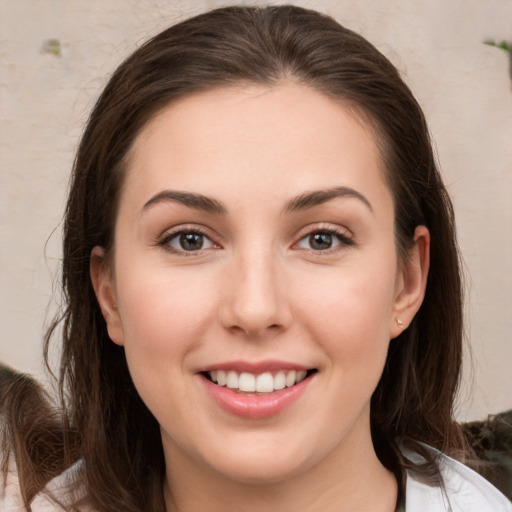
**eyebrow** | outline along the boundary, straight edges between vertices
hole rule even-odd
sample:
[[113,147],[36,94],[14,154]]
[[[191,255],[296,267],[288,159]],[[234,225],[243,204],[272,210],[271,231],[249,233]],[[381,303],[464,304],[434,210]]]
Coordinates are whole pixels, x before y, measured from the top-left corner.
[[[342,186],[322,190],[307,192],[289,200],[284,208],[284,212],[289,213],[306,210],[325,203],[333,199],[346,197],[358,199],[373,213],[371,204],[366,197],[351,187]],[[223,215],[227,214],[227,209],[220,201],[201,194],[188,192],[168,190],[164,190],[156,194],[145,203],[142,209],[143,212],[157,204],[165,202],[177,202],[187,207],[211,213]]]
[[142,209],[143,212],[153,206],[160,203],[167,202],[176,202],[193,209],[201,210],[210,213],[225,215],[228,211],[219,201],[200,194],[188,192],[165,190],[155,195],[145,203]]
[[360,201],[373,213],[372,205],[366,197],[351,187],[342,186],[332,188],[304,193],[290,200],[285,207],[285,212],[289,213],[297,211],[304,210],[320,205],[336,198],[342,198],[346,197],[358,199]]

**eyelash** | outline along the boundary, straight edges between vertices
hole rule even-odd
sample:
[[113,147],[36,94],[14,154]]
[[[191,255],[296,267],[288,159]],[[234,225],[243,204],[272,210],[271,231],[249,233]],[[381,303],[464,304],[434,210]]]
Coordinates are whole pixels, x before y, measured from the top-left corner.
[[193,251],[189,251],[182,249],[177,249],[171,246],[170,242],[180,236],[186,234],[195,234],[200,235],[211,242],[212,245],[219,246],[203,229],[194,226],[189,228],[185,227],[181,227],[180,229],[165,234],[161,239],[157,241],[157,245],[164,248],[167,251],[171,253],[187,256],[192,256],[202,254],[204,250],[210,249],[210,247],[203,249],[203,248]]
[[[183,227],[175,231],[165,234],[161,239],[157,241],[157,245],[164,248],[167,251],[174,254],[178,254],[186,256],[202,255],[203,251],[211,249],[213,247],[201,248],[202,249],[188,251],[184,249],[177,249],[171,246],[170,242],[182,235],[187,234],[195,234],[200,235],[206,239],[214,246],[220,247],[220,245],[211,238],[203,229],[194,226],[189,228]],[[356,245],[354,240],[347,236],[346,232],[332,227],[321,227],[321,226],[302,234],[298,241],[294,243],[292,247],[296,246],[301,242],[317,234],[325,234],[330,235],[337,239],[341,247],[348,247]],[[341,250],[336,246],[317,250],[309,248],[298,248],[298,250],[306,251],[317,254],[327,254]]]
[[298,250],[302,250],[317,254],[328,254],[335,252],[341,248],[354,246],[355,244],[354,240],[347,235],[346,231],[329,226],[324,227],[320,226],[303,234],[298,241],[293,245],[297,245],[301,242],[317,234],[327,234],[333,236],[340,243],[340,247],[337,246],[326,249],[315,250],[310,248],[303,248]]

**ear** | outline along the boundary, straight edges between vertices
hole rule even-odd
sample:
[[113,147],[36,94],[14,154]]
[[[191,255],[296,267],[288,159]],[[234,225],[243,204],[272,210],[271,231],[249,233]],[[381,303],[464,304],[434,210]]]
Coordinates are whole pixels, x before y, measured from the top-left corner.
[[90,274],[92,283],[101,311],[106,323],[109,336],[113,342],[119,345],[123,345],[123,333],[122,326],[117,304],[116,293],[111,267],[106,262],[105,250],[101,247],[97,246],[91,251],[90,264]]
[[401,262],[397,278],[394,306],[390,320],[390,339],[395,338],[408,327],[422,304],[425,293],[430,261],[430,234],[428,230],[425,226],[418,226],[415,231],[414,238],[414,244],[408,253],[405,261]]

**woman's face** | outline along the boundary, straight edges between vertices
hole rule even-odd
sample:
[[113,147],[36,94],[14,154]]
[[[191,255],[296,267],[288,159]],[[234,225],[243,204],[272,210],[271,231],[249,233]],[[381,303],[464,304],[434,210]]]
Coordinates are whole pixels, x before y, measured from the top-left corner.
[[390,340],[402,331],[395,318],[399,316],[406,326],[422,302],[428,234],[420,230],[410,264],[399,265],[394,240],[394,208],[374,139],[368,126],[344,106],[305,86],[287,83],[271,88],[256,86],[221,88],[183,98],[160,112],[139,135],[131,153],[117,217],[113,266],[102,266],[102,249],[93,250],[92,278],[113,342],[124,346],[130,371],[138,392],[160,424],[168,469],[186,468],[245,481],[276,481],[370,448],[369,401],[380,378]]

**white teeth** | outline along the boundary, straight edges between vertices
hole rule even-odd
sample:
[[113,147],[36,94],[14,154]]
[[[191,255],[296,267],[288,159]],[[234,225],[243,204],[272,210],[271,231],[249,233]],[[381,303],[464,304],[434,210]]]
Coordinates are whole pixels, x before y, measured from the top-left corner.
[[239,386],[239,380],[238,375],[237,373],[233,371],[229,371],[227,374],[226,381],[226,386],[229,388],[233,389],[237,389]]
[[226,373],[223,371],[217,371],[216,374],[216,380],[213,376],[213,371],[211,375],[212,379],[212,380],[217,382],[219,386],[225,386],[226,384]]
[[256,380],[255,376],[249,373],[244,372],[240,374],[238,387],[240,391],[249,392],[256,392]]
[[297,371],[293,370],[287,371],[283,370],[279,371],[273,376],[271,372],[267,372],[257,375],[247,372],[238,373],[235,371],[225,371],[219,370],[210,372],[209,373],[211,380],[221,386],[226,386],[231,389],[249,393],[259,392],[260,393],[270,393],[276,390],[280,390],[297,384],[306,378],[308,372],[304,370]]
[[279,371],[274,377],[274,389],[277,390],[284,389],[286,386],[286,376],[284,371]]
[[256,380],[256,392],[270,392],[274,391],[274,380],[271,373],[267,372],[259,375]]
[[306,377],[307,373],[307,371],[301,370],[303,371],[298,371],[296,375],[296,383],[298,383],[302,381]]
[[296,372],[293,370],[286,375],[286,377],[285,384],[286,382],[286,387],[290,387],[294,385],[296,381]]

